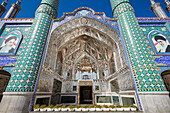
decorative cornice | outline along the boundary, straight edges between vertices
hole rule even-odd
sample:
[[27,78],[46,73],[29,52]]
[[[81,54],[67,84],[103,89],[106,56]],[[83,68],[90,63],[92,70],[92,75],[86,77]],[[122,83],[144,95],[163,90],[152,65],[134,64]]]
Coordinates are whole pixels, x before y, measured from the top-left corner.
[[19,95],[23,96],[24,95],[28,95],[32,96],[33,94],[33,92],[9,92],[11,93],[7,92],[3,92],[3,95],[14,95],[12,96],[18,95],[19,97]]
[[170,19],[169,17],[165,18],[161,17],[137,17],[137,19]]
[[5,19],[0,19],[0,21],[3,20],[34,20],[34,18],[9,18]]
[[14,23],[28,23],[32,24],[34,19],[35,18],[10,18],[8,19],[0,19],[0,23],[9,24],[7,23],[11,24],[10,23],[16,24]]
[[169,95],[169,92],[167,91],[163,91],[165,92],[138,92],[139,95]]
[[58,21],[63,20],[66,16],[71,15],[75,15],[78,11],[83,10],[88,10],[93,12],[95,16],[96,15],[99,14],[104,16],[106,18],[110,20],[117,20],[119,19],[115,19],[107,17],[104,12],[96,12],[92,9],[87,7],[82,7],[78,8],[72,12],[62,14],[64,15],[58,19],[53,19],[54,21]]

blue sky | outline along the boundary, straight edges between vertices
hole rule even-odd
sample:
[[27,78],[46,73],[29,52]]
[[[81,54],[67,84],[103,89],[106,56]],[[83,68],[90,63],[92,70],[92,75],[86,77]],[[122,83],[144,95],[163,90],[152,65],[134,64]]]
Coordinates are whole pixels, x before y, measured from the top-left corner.
[[[58,17],[56,18],[60,18],[63,14],[65,12],[72,12],[76,9],[80,7],[87,7],[91,8],[96,12],[103,12],[107,15],[105,16],[112,18],[112,11],[110,3],[110,0],[60,0],[60,3],[58,11]],[[150,0],[130,0],[130,1],[132,5],[135,10],[135,13],[136,17],[156,17],[152,11],[150,9]],[[21,7],[22,9],[19,13],[16,18],[34,18],[35,14],[35,12],[41,1],[42,0],[22,0],[22,2]],[[155,2],[160,2],[162,7],[168,16],[170,17],[170,15],[165,9],[165,7],[164,0],[155,0]],[[10,8],[11,4],[16,2],[18,0],[8,0],[8,5],[6,6],[7,10]],[[3,0],[0,0],[1,4]],[[4,15],[0,18],[3,18],[5,14]]]

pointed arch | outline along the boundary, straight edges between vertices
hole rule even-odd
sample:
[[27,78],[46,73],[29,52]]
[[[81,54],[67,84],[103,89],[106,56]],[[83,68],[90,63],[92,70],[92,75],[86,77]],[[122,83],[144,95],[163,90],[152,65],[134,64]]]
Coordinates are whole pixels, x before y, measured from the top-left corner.
[[5,90],[8,84],[9,80],[11,76],[11,73],[7,72],[9,71],[4,70],[0,70],[0,103],[3,96],[3,92],[5,92]]
[[[161,74],[163,80],[166,87],[168,91],[170,92],[170,74],[170,69],[163,71]],[[170,94],[169,92],[169,96],[170,96]]]

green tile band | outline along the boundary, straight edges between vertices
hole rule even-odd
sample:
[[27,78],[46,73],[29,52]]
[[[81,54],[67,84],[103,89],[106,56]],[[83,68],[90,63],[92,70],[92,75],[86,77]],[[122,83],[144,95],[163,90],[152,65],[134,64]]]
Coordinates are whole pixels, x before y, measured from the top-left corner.
[[59,0],[42,0],[42,1],[35,14],[35,18],[28,34],[27,38],[25,39],[25,43],[23,46],[23,48],[20,53],[16,63],[16,66],[11,76],[9,83],[7,87],[6,92],[32,92],[34,89],[35,84],[37,76],[39,69],[40,64],[43,53],[44,48],[46,43],[47,35],[48,34],[52,19],[56,17],[57,15],[57,11],[56,13],[57,8],[55,10],[54,7],[59,7],[58,6],[59,2]]
[[140,29],[140,27],[136,18],[134,14],[134,11],[131,5],[128,0],[111,0],[111,3],[113,11],[113,16],[116,18],[118,18],[123,36],[127,52],[129,58],[135,81],[136,86],[138,91],[144,92],[151,91],[166,91],[166,88],[156,66],[156,63],[155,63],[151,54],[148,48],[148,46],[143,37],[143,33]]

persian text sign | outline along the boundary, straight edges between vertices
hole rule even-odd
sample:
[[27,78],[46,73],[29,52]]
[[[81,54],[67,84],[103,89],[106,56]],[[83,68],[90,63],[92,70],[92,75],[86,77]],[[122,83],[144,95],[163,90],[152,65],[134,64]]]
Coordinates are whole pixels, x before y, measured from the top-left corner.
[[158,64],[158,65],[165,66],[170,66],[170,56],[154,56],[155,58],[155,62],[159,63]]
[[14,66],[14,64],[17,60],[16,57],[12,56],[1,56],[0,59],[0,66]]

